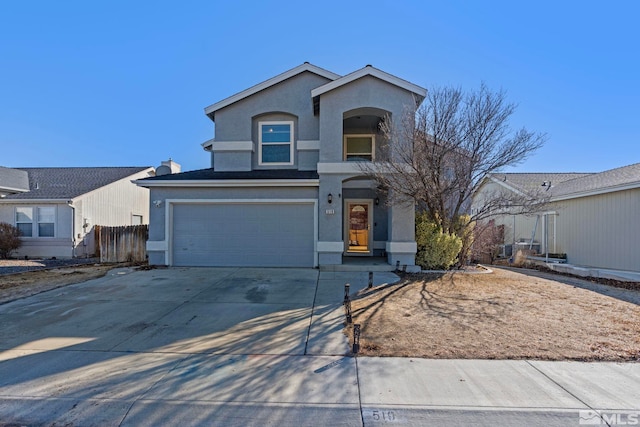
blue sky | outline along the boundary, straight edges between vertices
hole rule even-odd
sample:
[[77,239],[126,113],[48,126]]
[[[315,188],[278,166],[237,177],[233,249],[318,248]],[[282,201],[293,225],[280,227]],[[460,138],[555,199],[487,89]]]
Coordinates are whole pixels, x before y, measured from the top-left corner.
[[204,115],[203,108],[306,61],[339,74],[347,74],[368,64],[427,88],[448,85],[474,90],[484,81],[492,90],[506,89],[509,100],[519,105],[511,124],[549,134],[545,147],[512,171],[599,171],[640,162],[640,25],[640,2],[632,1],[385,1],[212,1],[146,2],[41,1],[0,3],[0,165],[9,167],[157,165],[171,156],[185,171],[209,167],[209,158],[199,145],[214,136],[214,124]]

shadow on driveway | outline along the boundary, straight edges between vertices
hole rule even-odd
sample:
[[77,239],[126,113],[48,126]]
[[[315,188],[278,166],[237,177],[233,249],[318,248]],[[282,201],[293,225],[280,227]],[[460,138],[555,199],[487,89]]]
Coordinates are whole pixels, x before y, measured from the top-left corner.
[[[97,425],[119,425],[124,420],[145,420],[146,425],[160,425],[173,403],[194,405],[193,420],[209,423],[223,413],[228,417],[243,417],[242,412],[231,412],[222,403],[260,402],[253,409],[252,421],[262,419],[254,411],[267,410],[270,422],[279,417],[286,424],[287,406],[303,402],[321,407],[341,404],[340,408],[359,411],[354,359],[344,357],[349,348],[339,315],[343,284],[341,280],[319,280],[319,271],[310,269],[226,269],[195,268],[140,271],[128,269],[113,270],[103,278],[58,289],[0,306],[0,416],[24,423],[60,422]],[[201,402],[217,402],[220,406],[202,406]],[[316,357],[299,357],[311,353]]]

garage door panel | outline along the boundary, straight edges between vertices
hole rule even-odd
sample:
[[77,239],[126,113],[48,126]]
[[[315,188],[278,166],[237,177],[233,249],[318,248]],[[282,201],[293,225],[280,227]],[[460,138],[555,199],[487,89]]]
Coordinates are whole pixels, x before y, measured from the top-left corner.
[[247,204],[176,204],[173,208],[173,242],[172,247],[173,265],[180,266],[274,266],[311,267],[314,263],[314,205],[309,203]]

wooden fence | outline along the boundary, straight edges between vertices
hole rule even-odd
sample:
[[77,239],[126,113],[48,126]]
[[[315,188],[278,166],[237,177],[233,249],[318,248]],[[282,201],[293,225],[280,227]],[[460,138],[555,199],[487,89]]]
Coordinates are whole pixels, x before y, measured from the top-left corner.
[[95,226],[96,248],[100,258],[100,262],[142,262],[146,261],[146,242],[148,239],[148,225],[137,225],[133,226]]

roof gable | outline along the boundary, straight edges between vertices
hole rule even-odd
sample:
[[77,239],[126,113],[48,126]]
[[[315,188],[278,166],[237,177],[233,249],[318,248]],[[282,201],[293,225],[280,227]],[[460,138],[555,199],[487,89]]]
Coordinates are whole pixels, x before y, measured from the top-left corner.
[[522,193],[531,194],[545,186],[550,191],[552,200],[561,200],[607,193],[640,187],[640,163],[634,164],[597,173],[497,173],[490,176],[491,181],[501,185],[509,190]]
[[17,193],[29,191],[29,184],[27,172],[21,170],[3,167],[0,167],[0,192]]
[[305,63],[251,87],[243,91],[224,99],[205,108],[205,114],[215,121],[215,112],[223,108],[279,83],[304,72],[310,72],[332,80],[339,79],[339,75],[306,62]]
[[152,171],[152,167],[72,167],[70,168],[18,168],[19,170],[26,171],[29,177],[29,191],[24,193],[8,195],[2,200],[36,200],[71,199],[130,176],[146,170]]
[[422,102],[426,96],[427,91],[426,89],[373,67],[368,65],[363,68],[344,76],[334,80],[324,85],[312,90],[311,94],[313,98],[340,87],[366,76],[371,76],[406,90],[417,96],[418,100],[418,104]]

